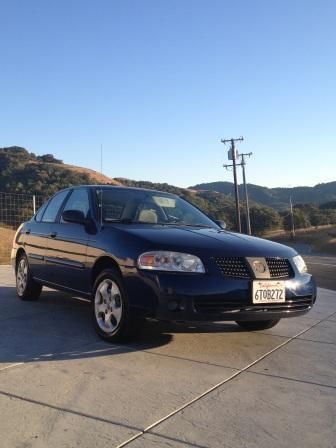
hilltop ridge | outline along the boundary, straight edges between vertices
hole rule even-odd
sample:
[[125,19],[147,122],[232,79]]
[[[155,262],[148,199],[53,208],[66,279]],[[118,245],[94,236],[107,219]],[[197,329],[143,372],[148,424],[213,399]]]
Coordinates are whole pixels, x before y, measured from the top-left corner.
[[[155,183],[148,181],[140,181],[123,178],[112,178],[91,169],[66,164],[61,160],[57,159],[51,154],[46,154],[41,156],[28,152],[25,148],[14,146],[6,148],[0,148],[0,192],[11,193],[24,193],[40,195],[41,201],[53,194],[59,190],[73,185],[94,184],[122,185],[154,189],[174,193],[188,200],[214,219],[226,221],[228,229],[235,229],[235,205],[233,197],[233,185],[228,182],[217,182],[205,184],[201,184],[188,188],[177,187],[166,183]],[[279,188],[273,189],[249,184],[251,226],[253,234],[259,234],[268,230],[291,227],[288,208],[289,195],[291,195],[294,203],[294,219],[296,228],[330,224],[336,223],[336,182],[309,187]],[[244,203],[241,202],[241,211],[243,231],[246,227]],[[306,203],[299,203],[299,198]]]
[[11,147],[0,148],[0,191],[15,193],[30,193],[46,195],[50,195],[54,193],[58,190],[72,185],[102,183],[106,184],[119,185],[119,182],[94,170],[66,164],[61,160],[57,159],[51,154],[47,154],[39,156],[29,152],[24,148],[16,146]]
[[[284,210],[289,208],[289,198],[292,198],[293,203],[298,204],[310,203],[319,204],[336,200],[336,181],[332,182],[318,184],[312,187],[307,186],[287,187],[280,187],[270,188],[253,184],[247,184],[249,198],[254,201],[276,209],[277,210]],[[188,187],[194,190],[201,191],[215,191],[229,195],[233,195],[233,183],[218,181],[217,182],[203,183]],[[242,198],[244,195],[243,185],[239,185],[239,193]]]

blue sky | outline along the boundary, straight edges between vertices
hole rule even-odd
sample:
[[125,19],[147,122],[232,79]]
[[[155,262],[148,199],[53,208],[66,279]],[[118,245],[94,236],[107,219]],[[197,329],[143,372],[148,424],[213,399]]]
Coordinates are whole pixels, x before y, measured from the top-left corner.
[[242,152],[254,152],[247,168],[247,182],[268,186],[312,185],[335,180],[336,150],[335,124],[336,120],[336,28],[334,24],[336,13],[336,2],[332,0],[227,1],[223,0],[50,0],[0,0],[0,84],[1,88],[0,127],[0,146],[20,145],[37,154],[51,153],[69,163],[100,170],[100,144],[104,150],[104,173],[110,176],[166,182],[180,186],[188,186],[196,183],[232,179],[232,174],[221,166],[227,162],[227,151],[220,142],[221,138],[244,136],[245,140],[239,147]]

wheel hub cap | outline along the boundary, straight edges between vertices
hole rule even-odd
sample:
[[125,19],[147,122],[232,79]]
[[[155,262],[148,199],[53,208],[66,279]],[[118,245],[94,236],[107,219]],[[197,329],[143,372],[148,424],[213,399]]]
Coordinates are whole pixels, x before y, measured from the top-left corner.
[[28,266],[26,261],[24,258],[20,260],[17,270],[16,283],[17,281],[17,289],[19,294],[23,294],[27,284],[28,274]]
[[106,333],[111,333],[116,330],[120,323],[122,315],[122,303],[120,291],[118,285],[113,281],[109,279],[104,279],[98,286],[95,295],[95,314],[96,320],[101,330],[102,330]]

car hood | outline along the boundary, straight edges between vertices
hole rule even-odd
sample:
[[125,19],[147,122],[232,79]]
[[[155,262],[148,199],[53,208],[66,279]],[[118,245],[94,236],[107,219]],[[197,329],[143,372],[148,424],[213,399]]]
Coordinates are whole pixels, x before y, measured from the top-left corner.
[[148,250],[166,250],[184,252],[188,252],[212,256],[234,256],[269,257],[280,257],[289,258],[294,256],[298,253],[287,246],[259,238],[227,231],[208,228],[187,227],[185,226],[133,224],[129,225],[118,226],[120,230],[129,234],[138,239],[148,247]]

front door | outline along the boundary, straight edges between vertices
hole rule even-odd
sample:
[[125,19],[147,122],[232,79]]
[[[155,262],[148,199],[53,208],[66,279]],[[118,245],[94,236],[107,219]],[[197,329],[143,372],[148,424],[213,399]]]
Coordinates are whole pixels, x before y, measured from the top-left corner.
[[[90,291],[90,277],[87,271],[87,247],[90,236],[85,225],[74,223],[69,223],[62,220],[61,216],[58,216],[58,220],[51,225],[50,234],[46,256],[46,264],[48,272],[48,280],[57,285],[72,289],[72,290],[86,293]],[[75,188],[71,193],[66,202],[62,212],[69,210],[77,210],[83,212],[86,218],[89,213],[89,200],[88,193],[86,188]]]

